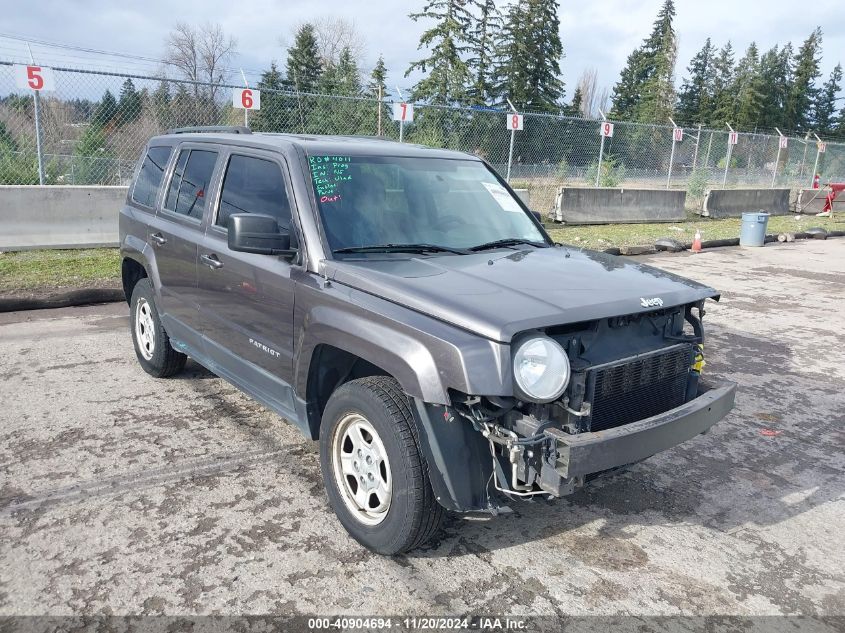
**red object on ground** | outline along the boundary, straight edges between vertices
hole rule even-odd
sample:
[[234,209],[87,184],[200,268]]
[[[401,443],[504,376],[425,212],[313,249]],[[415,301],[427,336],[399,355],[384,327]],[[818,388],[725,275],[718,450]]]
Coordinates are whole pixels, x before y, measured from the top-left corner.
[[702,248],[700,231],[697,228],[692,245],[692,252],[696,253],[701,252]]
[[820,187],[820,176],[821,175],[817,174],[814,176],[813,183],[813,189],[819,189]]
[[761,435],[769,437],[774,437],[779,436],[782,432],[781,430],[777,430],[765,428],[761,430]]
[[838,194],[845,191],[845,183],[828,183],[831,190],[826,196],[825,203],[823,209],[824,212],[832,211],[832,204],[836,199]]

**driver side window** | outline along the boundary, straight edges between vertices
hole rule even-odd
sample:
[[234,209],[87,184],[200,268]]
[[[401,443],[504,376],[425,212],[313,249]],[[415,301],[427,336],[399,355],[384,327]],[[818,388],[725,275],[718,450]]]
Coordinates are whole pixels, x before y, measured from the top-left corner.
[[219,207],[215,224],[224,229],[228,227],[228,219],[232,214],[245,213],[265,214],[275,218],[281,230],[289,232],[291,223],[291,208],[284,181],[279,165],[272,161],[248,156],[233,154],[229,160],[224,178]]

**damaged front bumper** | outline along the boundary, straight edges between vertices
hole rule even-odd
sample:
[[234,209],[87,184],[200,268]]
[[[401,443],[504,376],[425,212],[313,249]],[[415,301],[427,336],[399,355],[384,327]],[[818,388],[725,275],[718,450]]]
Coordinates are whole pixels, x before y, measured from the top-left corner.
[[640,461],[692,438],[706,431],[725,416],[734,406],[736,384],[726,382],[701,390],[696,398],[678,407],[655,416],[615,428],[601,431],[571,434],[552,428],[544,431],[554,443],[556,451],[555,470],[561,478],[569,478],[601,472]]
[[416,402],[414,414],[420,433],[418,437],[427,461],[432,488],[438,501],[447,509],[458,512],[483,512],[496,513],[504,509],[507,498],[522,498],[540,495],[560,497],[571,493],[584,484],[588,476],[636,463],[703,433],[728,414],[734,405],[736,384],[725,382],[712,385],[700,384],[695,398],[682,405],[655,416],[604,431],[571,433],[547,425],[537,437],[523,438],[502,428],[488,425],[480,432],[466,418],[455,416],[449,407]]

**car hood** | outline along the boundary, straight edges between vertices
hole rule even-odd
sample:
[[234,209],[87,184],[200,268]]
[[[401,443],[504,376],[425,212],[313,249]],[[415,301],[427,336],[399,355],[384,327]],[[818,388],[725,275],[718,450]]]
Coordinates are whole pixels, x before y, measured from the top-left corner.
[[651,311],[656,307],[644,305],[646,300],[660,299],[664,308],[719,296],[714,289],[653,267],[598,252],[561,247],[539,248],[525,247],[518,250],[499,250],[463,255],[325,261],[322,274],[334,281],[377,296],[497,341],[509,342],[516,333],[533,328],[593,320],[599,318]]

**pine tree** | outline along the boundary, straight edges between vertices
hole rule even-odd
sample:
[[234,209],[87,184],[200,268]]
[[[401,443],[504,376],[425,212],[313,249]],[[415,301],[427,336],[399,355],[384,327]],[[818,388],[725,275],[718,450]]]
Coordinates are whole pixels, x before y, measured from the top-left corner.
[[845,135],[845,105],[840,111],[835,123],[834,133],[838,135]]
[[814,104],[813,113],[813,124],[816,130],[820,133],[834,133],[836,126],[836,98],[841,88],[841,84],[843,77],[843,73],[841,63],[838,63],[834,68],[829,77],[820,90]]
[[687,69],[689,77],[683,81],[679,96],[676,113],[679,120],[689,123],[697,123],[709,121],[712,109],[712,95],[710,91],[713,83],[713,62],[716,51],[709,38],[707,38],[703,47],[692,59]]
[[466,0],[429,0],[421,12],[413,13],[408,16],[416,22],[423,18],[434,20],[435,24],[421,35],[418,49],[429,48],[429,56],[411,64],[403,76],[407,77],[416,69],[427,75],[413,87],[412,98],[442,105],[463,102],[466,96],[466,88],[469,81],[469,70],[463,56],[468,49],[468,32],[471,21],[471,17],[466,6]]
[[380,55],[376,64],[370,75],[370,80],[367,85],[365,95],[375,99],[384,98],[387,93],[386,78],[387,80],[387,69],[382,55]]
[[737,63],[734,92],[736,96],[736,109],[735,126],[744,129],[752,129],[760,124],[760,116],[762,112],[765,87],[760,72],[760,64],[758,50],[756,45],[753,41],[749,46],[744,57]]
[[502,62],[497,72],[498,78],[495,90],[502,100],[509,98],[517,108],[550,112],[559,112],[564,94],[564,85],[560,75],[560,61],[563,55],[563,49],[559,33],[558,0],[519,0],[509,6],[503,30],[500,52]]
[[322,71],[314,26],[309,22],[299,27],[296,33],[293,47],[288,49],[287,70],[286,68],[288,82],[299,92],[316,92]]
[[736,112],[736,99],[733,90],[735,83],[735,71],[733,46],[729,40],[720,50],[713,63],[713,85],[711,90],[713,97],[713,108],[709,124],[718,128],[724,128],[725,124],[730,122],[734,119]]
[[142,100],[141,96],[136,90],[131,78],[127,78],[124,82],[121,89],[118,105],[119,117],[119,123],[122,125],[136,121],[140,117],[142,106]]
[[787,43],[780,51],[777,45],[762,55],[760,62],[760,75],[764,94],[761,111],[759,117],[759,124],[761,128],[770,130],[776,127],[781,128],[785,127],[785,110],[791,82],[791,62],[793,51],[791,43]]
[[118,104],[113,94],[107,88],[92,117],[92,124],[101,127],[108,125],[117,117],[118,111]]
[[618,119],[633,119],[641,97],[641,86],[645,76],[645,64],[643,51],[638,48],[631,53],[626,60],[626,64],[620,74],[620,78],[613,90],[611,116]]
[[330,62],[324,69],[318,84],[322,93],[345,96],[360,96],[362,91],[360,71],[349,46],[342,48],[335,62]]
[[495,98],[495,86],[494,64],[497,54],[497,43],[502,36],[503,20],[501,14],[495,4],[494,0],[471,0],[472,4],[478,10],[478,16],[474,19],[472,28],[470,32],[470,51],[471,57],[466,61],[472,78],[472,83],[468,90],[468,96],[470,103],[480,105],[492,102]]
[[614,89],[613,112],[615,116],[649,122],[664,121],[672,114],[675,100],[674,81],[674,74],[677,52],[677,40],[673,26],[675,8],[673,0],[664,0],[653,26],[653,30],[640,47],[631,54],[617,84]]
[[263,72],[257,87],[261,92],[261,109],[250,114],[250,127],[257,131],[283,131],[288,129],[287,124],[291,118],[290,111],[293,99],[283,92],[285,88],[285,83],[275,61],[272,61],[269,69]]
[[575,90],[570,104],[567,105],[564,109],[564,114],[568,116],[577,117],[582,116],[583,98],[583,93],[581,87],[577,86]]
[[816,98],[817,90],[814,86],[814,82],[820,75],[819,65],[820,59],[822,35],[821,28],[817,27],[804,42],[796,54],[794,60],[794,75],[790,91],[786,102],[785,125],[790,130],[801,131],[809,128],[812,122],[812,106]]

